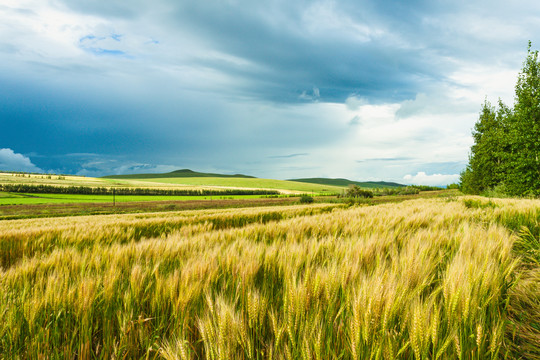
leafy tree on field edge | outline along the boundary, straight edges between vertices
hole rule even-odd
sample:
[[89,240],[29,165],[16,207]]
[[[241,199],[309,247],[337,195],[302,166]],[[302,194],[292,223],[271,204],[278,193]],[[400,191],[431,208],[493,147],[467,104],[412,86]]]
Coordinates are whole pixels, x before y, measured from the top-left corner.
[[540,63],[538,59],[538,51],[532,51],[529,41],[528,54],[521,72],[518,77],[515,91],[516,95],[513,109],[509,108],[499,100],[498,108],[493,107],[489,102],[485,101],[473,131],[474,144],[471,148],[468,167],[461,173],[460,186],[462,191],[466,193],[478,194],[489,190],[495,189],[511,195],[540,195]]

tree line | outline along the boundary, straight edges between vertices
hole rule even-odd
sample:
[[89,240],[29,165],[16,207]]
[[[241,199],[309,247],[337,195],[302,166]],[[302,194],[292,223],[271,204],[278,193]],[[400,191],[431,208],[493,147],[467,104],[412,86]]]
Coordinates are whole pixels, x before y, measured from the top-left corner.
[[375,196],[403,195],[412,195],[420,193],[422,191],[432,191],[441,190],[441,188],[432,186],[420,185],[413,185],[396,188],[389,188],[370,190],[365,190],[357,185],[351,184],[342,196],[350,198],[372,198]]
[[540,63],[538,59],[538,51],[532,51],[529,43],[527,57],[519,74],[515,88],[515,102],[513,108],[507,106],[499,99],[496,107],[486,100],[483,105],[472,133],[474,140],[469,157],[469,162],[465,170],[461,173],[460,184],[461,190],[466,193],[479,194],[489,191],[515,196],[540,196]]
[[115,188],[99,187],[77,186],[64,186],[42,185],[20,184],[0,184],[0,191],[16,193],[64,194],[99,195],[135,195],[173,196],[221,196],[244,195],[278,195],[279,191],[269,190],[232,189],[215,190],[213,189],[164,189],[142,188]]

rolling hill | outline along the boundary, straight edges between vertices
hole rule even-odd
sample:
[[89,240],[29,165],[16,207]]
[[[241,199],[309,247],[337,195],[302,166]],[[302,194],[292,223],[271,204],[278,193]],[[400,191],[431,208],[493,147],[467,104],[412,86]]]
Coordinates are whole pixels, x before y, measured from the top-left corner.
[[352,185],[357,185],[363,188],[378,189],[406,187],[405,185],[393,182],[375,181],[360,182],[342,178],[305,178],[285,180],[261,179],[251,176],[240,174],[231,175],[199,172],[188,169],[183,169],[165,173],[144,174],[114,175],[104,176],[103,179],[132,180],[145,181],[169,184],[178,184],[200,186],[215,186],[234,187],[282,189],[296,191],[339,192],[345,187]]
[[287,181],[292,181],[305,183],[325,185],[344,187],[351,185],[357,185],[363,188],[394,188],[405,187],[406,185],[396,183],[392,182],[386,182],[382,181],[374,182],[373,181],[363,182],[354,181],[342,178],[304,178],[300,179],[291,179]]
[[102,178],[117,179],[149,179],[172,178],[200,178],[204,177],[221,178],[254,178],[256,177],[240,174],[228,175],[224,174],[206,173],[198,172],[188,169],[183,169],[165,173],[141,174],[119,175],[113,175],[105,176]]
[[320,194],[342,193],[344,186],[335,186],[328,184],[322,184],[281,180],[256,178],[256,177],[239,174],[233,175],[229,175],[198,172],[186,169],[166,173],[156,174],[111,175],[103,177],[104,180],[115,181],[126,181],[131,182],[135,181],[148,184],[177,185],[200,187],[241,188],[252,189],[261,189],[278,190],[290,193],[297,193],[308,192]]

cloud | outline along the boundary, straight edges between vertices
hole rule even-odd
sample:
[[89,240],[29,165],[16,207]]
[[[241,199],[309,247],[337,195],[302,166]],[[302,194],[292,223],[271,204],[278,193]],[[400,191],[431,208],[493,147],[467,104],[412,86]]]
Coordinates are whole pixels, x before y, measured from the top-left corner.
[[361,163],[362,162],[376,161],[383,162],[392,162],[405,161],[414,160],[414,158],[408,157],[391,157],[387,158],[369,158],[361,160],[357,160],[357,162]]
[[6,148],[2,148],[0,151],[0,170],[6,171],[29,172],[43,173],[44,171],[33,164],[29,158],[19,153],[15,153],[12,149]]
[[[101,175],[129,171],[152,171],[152,164],[172,164],[207,171],[220,170],[281,178],[321,176],[402,180],[404,175],[424,171],[430,174],[458,173],[472,142],[471,131],[485,96],[495,103],[498,97],[512,100],[516,74],[526,55],[527,40],[540,45],[540,23],[535,17],[540,3],[527,0],[511,6],[502,1],[398,2],[341,0],[337,1],[187,1],[157,0],[151,3],[143,1],[5,0],[0,7],[0,124],[0,145],[26,154],[39,153],[40,157],[31,157],[37,168]],[[64,155],[73,153],[101,153],[93,160]],[[275,162],[275,154],[305,154],[310,156],[291,156]]]
[[316,101],[320,99],[320,91],[318,88],[314,87],[312,90],[311,94],[309,94],[305,91],[304,90],[300,96],[299,94],[299,99],[306,100]]
[[92,34],[81,37],[78,42],[81,49],[89,53],[99,56],[114,56],[123,57],[129,59],[134,59],[134,56],[128,53],[130,49],[130,42],[131,44],[131,49],[139,44],[132,44],[138,41],[138,42],[150,44],[158,44],[150,39],[132,39],[130,38],[126,39],[124,35],[114,33],[107,29],[102,29],[100,32],[104,35],[97,36]]
[[357,110],[361,107],[369,104],[369,102],[364,98],[360,98],[356,96],[350,96],[345,100],[345,104],[346,104],[348,109],[353,111]]
[[415,175],[406,174],[402,179],[408,184],[422,185],[439,186],[444,186],[453,183],[458,183],[460,175],[458,174],[436,174],[428,175],[424,172],[419,172]]
[[279,159],[282,158],[291,158],[304,156],[308,156],[310,154],[306,153],[295,153],[293,154],[283,155],[269,156],[269,158]]
[[102,159],[99,158],[80,164],[82,168],[75,174],[84,176],[99,177],[107,175],[126,174],[155,173],[165,173],[177,170],[181,167],[170,165],[158,165],[138,163],[128,162],[120,162],[116,160],[108,159]]
[[360,125],[361,123],[361,119],[359,115],[355,115],[354,117],[349,120],[349,125],[353,126]]

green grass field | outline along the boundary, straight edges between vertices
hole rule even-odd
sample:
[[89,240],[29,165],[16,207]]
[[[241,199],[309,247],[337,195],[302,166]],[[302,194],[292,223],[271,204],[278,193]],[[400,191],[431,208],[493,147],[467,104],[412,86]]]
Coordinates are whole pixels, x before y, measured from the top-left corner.
[[[169,184],[167,185],[175,184],[210,187],[218,187],[266,189],[271,189],[282,190],[290,192],[299,192],[332,193],[341,193],[344,189],[344,187],[316,184],[303,183],[291,181],[254,178],[236,178],[206,177],[179,178],[161,178],[138,180],[150,183]],[[139,179],[131,179],[136,181]]]
[[[157,174],[155,179],[144,176],[139,179],[132,175],[127,178],[94,178],[78,176],[71,176],[40,174],[26,174],[0,173],[0,184],[44,185],[48,186],[65,187],[74,186],[116,188],[143,188],[175,190],[196,189],[202,189],[225,190],[233,188],[240,189],[265,189],[278,190],[286,196],[293,194],[308,193],[314,195],[323,195],[341,193],[344,188],[317,184],[312,184],[275,180],[244,177],[226,177],[218,176],[184,177],[164,178]],[[113,203],[112,195],[55,194],[42,193],[20,193],[0,192],[0,206],[23,205],[100,204]],[[202,196],[132,195],[116,195],[115,199],[116,203],[191,201],[245,200],[249,201],[259,199],[264,200],[265,195],[229,195]],[[15,216],[10,209],[9,216]],[[147,208],[144,204],[141,208]],[[220,207],[225,205],[220,203]]]
[[269,189],[281,191],[287,193],[316,193],[318,194],[341,193],[346,187],[327,185],[305,183],[290,181],[241,177],[160,177],[150,178],[144,175],[137,179],[136,175],[132,175],[127,178],[94,178],[78,176],[38,175],[34,174],[23,177],[7,173],[0,173],[0,184],[26,184],[37,185],[70,186],[108,187],[151,188],[176,189],[211,188],[209,189],[230,188]]
[[[22,205],[35,204],[74,203],[104,203],[114,201],[111,195],[92,195],[58,194],[24,194],[4,193],[0,192],[0,205]],[[114,197],[116,202],[133,202],[156,201],[177,201],[200,200],[215,200],[238,199],[247,199],[262,198],[266,196],[258,195],[245,195],[223,196],[156,196],[134,195],[118,195]]]

